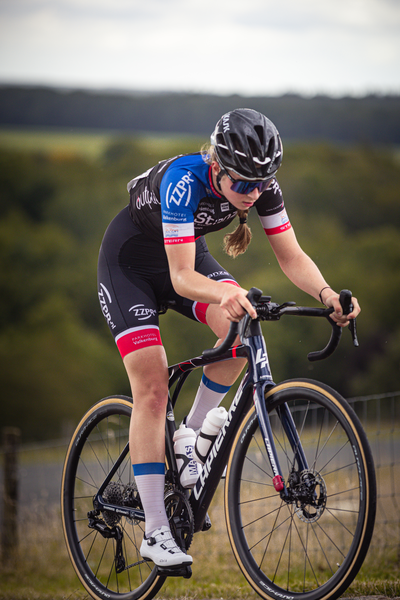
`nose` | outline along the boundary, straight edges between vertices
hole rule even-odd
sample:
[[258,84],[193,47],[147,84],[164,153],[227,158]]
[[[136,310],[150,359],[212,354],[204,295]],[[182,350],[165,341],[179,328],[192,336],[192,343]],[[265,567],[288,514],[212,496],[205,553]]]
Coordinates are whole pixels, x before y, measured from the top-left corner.
[[255,189],[251,191],[251,192],[247,194],[249,198],[250,198],[254,201],[258,200],[258,199],[260,196],[261,195],[259,190],[257,189],[259,188],[255,188]]

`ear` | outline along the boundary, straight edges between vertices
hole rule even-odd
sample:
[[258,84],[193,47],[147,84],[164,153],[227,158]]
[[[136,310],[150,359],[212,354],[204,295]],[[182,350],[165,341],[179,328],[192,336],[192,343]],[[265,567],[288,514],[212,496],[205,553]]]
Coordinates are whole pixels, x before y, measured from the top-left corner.
[[217,176],[221,170],[221,169],[217,161],[213,161],[211,164],[212,171],[215,176]]

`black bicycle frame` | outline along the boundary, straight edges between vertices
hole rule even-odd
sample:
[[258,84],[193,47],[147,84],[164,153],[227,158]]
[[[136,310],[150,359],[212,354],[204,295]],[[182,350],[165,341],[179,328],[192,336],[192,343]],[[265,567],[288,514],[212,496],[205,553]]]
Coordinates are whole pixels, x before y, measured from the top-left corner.
[[[194,532],[201,530],[209,507],[228,460],[234,438],[243,417],[254,403],[261,431],[274,476],[273,483],[276,491],[285,497],[287,492],[273,438],[265,397],[266,390],[274,387],[264,339],[259,322],[255,320],[250,323],[243,322],[242,344],[228,350],[218,357],[209,358],[202,356],[170,367],[170,388],[176,381],[176,387],[170,403],[171,419],[167,421],[170,433],[166,436],[169,443],[168,453],[176,469],[172,440],[175,424],[173,409],[183,384],[190,372],[207,364],[239,357],[246,357],[249,363],[249,367],[239,386],[228,412],[227,420],[220,431],[189,498],[195,521]],[[297,459],[299,470],[308,469],[307,463],[292,416],[286,404],[279,407],[278,415]]]
[[[178,474],[173,446],[173,435],[176,429],[174,414],[174,408],[182,387],[188,376],[194,370],[209,364],[241,357],[248,359],[249,366],[237,390],[228,412],[228,416],[215,441],[189,498],[195,519],[194,532],[201,531],[209,507],[226,466],[235,436],[243,417],[254,403],[259,424],[274,476],[272,480],[276,491],[283,497],[287,497],[287,491],[274,442],[265,397],[266,392],[275,385],[272,379],[265,342],[261,329],[260,323],[256,320],[249,322],[244,318],[242,328],[242,344],[229,349],[217,357],[200,356],[169,367],[169,383],[170,395],[167,408],[166,429],[166,454],[169,476],[177,478]],[[144,510],[118,506],[104,501],[102,494],[128,453],[129,445],[127,444],[99,489],[94,501],[94,508],[117,513],[129,518],[145,521]],[[282,404],[277,412],[296,458],[300,470],[309,469],[292,416],[286,404]],[[171,483],[179,484],[177,480]]]

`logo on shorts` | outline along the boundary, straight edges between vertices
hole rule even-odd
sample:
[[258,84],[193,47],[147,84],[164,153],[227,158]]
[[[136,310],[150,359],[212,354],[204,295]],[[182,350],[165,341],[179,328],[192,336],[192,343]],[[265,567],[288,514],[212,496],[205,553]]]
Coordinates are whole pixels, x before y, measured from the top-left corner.
[[100,282],[100,289],[98,293],[101,309],[106,320],[110,328],[113,329],[117,326],[115,324],[112,320],[111,314],[107,304],[113,304],[112,303],[112,299],[110,294],[107,288]]
[[144,304],[133,305],[129,310],[129,312],[133,312],[138,319],[139,321],[146,320],[152,317],[157,315],[157,311],[153,309],[147,308],[144,307]]

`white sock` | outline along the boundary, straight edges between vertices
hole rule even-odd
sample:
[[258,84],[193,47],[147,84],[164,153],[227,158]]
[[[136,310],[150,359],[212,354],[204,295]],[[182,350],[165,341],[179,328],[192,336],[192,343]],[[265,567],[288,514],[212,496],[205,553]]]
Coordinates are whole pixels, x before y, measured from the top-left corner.
[[169,526],[169,524],[165,509],[164,498],[165,474],[165,467],[164,463],[143,463],[133,465],[133,470],[139,494],[145,514],[145,534],[147,538],[157,529],[164,525]]
[[200,429],[207,414],[212,409],[218,407],[231,386],[226,386],[213,382],[203,374],[193,405],[186,420],[186,426],[196,430]]

